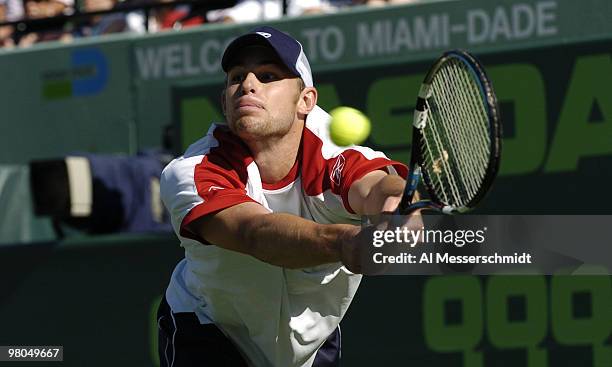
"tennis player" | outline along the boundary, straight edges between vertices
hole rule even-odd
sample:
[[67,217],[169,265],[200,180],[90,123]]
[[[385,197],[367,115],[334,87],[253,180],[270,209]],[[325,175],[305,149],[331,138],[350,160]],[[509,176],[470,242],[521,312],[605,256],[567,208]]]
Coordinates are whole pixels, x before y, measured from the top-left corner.
[[[164,169],[161,185],[162,198],[171,215],[173,226],[185,250],[185,258],[176,266],[158,313],[160,361],[162,366],[338,366],[340,357],[340,322],[353,298],[360,282],[359,261],[360,215],[393,211],[399,202],[405,183],[406,167],[369,148],[357,146],[341,148],[330,142],[328,130],[329,115],[319,107],[309,64],[300,43],[288,35],[270,27],[261,27],[230,42],[222,57],[222,67],[227,77],[222,99],[226,123],[214,123],[206,134]],[[414,216],[415,227],[420,226],[420,218]]]

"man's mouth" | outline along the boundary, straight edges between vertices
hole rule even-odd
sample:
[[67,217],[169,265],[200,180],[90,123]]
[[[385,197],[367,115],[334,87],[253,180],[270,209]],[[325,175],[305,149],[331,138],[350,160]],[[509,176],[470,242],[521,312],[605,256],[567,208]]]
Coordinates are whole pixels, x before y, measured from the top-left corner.
[[257,100],[250,98],[243,99],[245,98],[241,99],[235,104],[235,108],[238,110],[256,110],[263,109],[263,107],[262,103]]

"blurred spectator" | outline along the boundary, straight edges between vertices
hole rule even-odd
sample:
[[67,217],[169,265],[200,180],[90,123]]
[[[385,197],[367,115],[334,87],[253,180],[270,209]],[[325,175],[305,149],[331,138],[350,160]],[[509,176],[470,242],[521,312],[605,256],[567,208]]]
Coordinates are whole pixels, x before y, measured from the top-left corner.
[[25,4],[26,8],[26,12],[27,18],[34,19],[53,17],[58,15],[65,14],[71,14],[73,11],[74,0],[27,0]]
[[[192,5],[178,5],[173,4],[173,0],[152,0],[158,3],[164,3],[169,5],[162,7],[154,8],[150,10],[147,26],[149,32],[156,32],[171,29],[181,29],[203,24],[206,20],[206,11],[200,11],[198,4]],[[144,14],[142,14],[143,20],[142,18],[143,25],[146,20],[144,18]],[[130,0],[132,5],[134,1],[140,1],[138,0]]]
[[[283,0],[238,0],[235,6],[226,9],[207,11],[205,6],[191,5],[172,5],[173,0],[80,0],[81,12],[91,12],[118,9],[127,4],[134,5],[140,1],[156,1],[167,2],[169,6],[152,9],[148,18],[145,11],[120,12],[94,16],[75,24],[68,23],[69,30],[63,27],[64,22],[50,23],[51,30],[47,24],[43,29],[29,28],[23,33],[10,26],[0,27],[0,47],[10,47],[16,43],[20,46],[28,46],[34,43],[52,40],[68,41],[74,37],[83,37],[122,32],[134,32],[138,33],[153,32],[169,29],[181,29],[209,22],[249,22],[273,20],[283,17]],[[0,0],[0,21],[14,21],[23,18],[36,19],[72,13],[75,0],[25,0],[25,13],[22,0]],[[424,0],[287,0],[287,15],[291,17],[310,14],[335,12],[340,9],[354,5],[381,6],[379,5],[416,3]]]
[[24,9],[22,0],[0,0],[0,17],[5,21],[10,22],[20,20],[24,17]]
[[190,6],[180,6],[173,8],[163,8],[155,10],[154,14],[156,22],[157,30],[174,29],[182,29],[203,24],[206,22],[206,11],[203,11],[196,6],[188,7]]
[[[23,17],[23,5],[21,0],[0,0],[0,22],[7,22],[19,20]],[[15,44],[13,37],[14,33],[14,28],[11,26],[2,26],[0,29],[0,47],[13,47]]]
[[214,22],[236,23],[278,19],[281,17],[283,12],[282,5],[282,0],[240,0],[234,7],[218,10],[208,12],[207,17],[209,21]]
[[370,6],[382,6],[390,4],[410,4],[424,1],[422,0],[355,0],[356,5],[357,4],[362,4]]
[[[239,23],[279,19],[283,14],[283,0],[240,0],[234,7],[215,11],[210,11],[207,16],[209,21],[214,22]],[[402,4],[418,2],[420,0],[287,0],[287,15],[291,17],[309,14],[326,13],[336,12],[340,9],[355,5],[361,5],[376,6],[390,4]]]
[[[207,17],[209,21],[214,22],[239,23],[279,19],[283,14],[283,0],[239,0],[235,7],[207,12]],[[345,4],[351,0],[289,0],[287,6],[287,16],[297,16],[305,14],[322,13],[333,11],[335,7],[334,3],[340,3]]]
[[[13,29],[11,26],[0,26],[0,47],[9,47],[15,45],[12,39]],[[7,21],[6,15],[7,11],[6,6],[6,1],[0,0],[0,22],[3,22]]]
[[326,13],[331,13],[343,8],[353,5],[354,0],[291,0],[287,10],[287,15],[292,16],[296,16],[309,14]]
[[182,29],[203,24],[206,22],[206,16],[205,12],[200,12],[197,10],[189,9],[189,7],[181,7],[169,10],[169,11],[158,18],[159,30],[168,29]]
[[[69,14],[73,13],[73,9],[74,0],[26,0],[25,5],[25,18],[30,19],[50,18],[64,14]],[[19,46],[23,47],[27,47],[35,43],[49,41],[64,39],[68,33],[64,29],[64,24],[60,22],[55,24],[51,23],[42,29],[30,28],[25,33],[17,32],[15,38]]]
[[[167,6],[150,9],[148,19],[144,11],[134,11],[127,16],[132,29],[141,32],[156,32],[171,29],[181,29],[205,23],[206,19],[205,15],[205,11],[200,11],[198,4],[192,6],[186,5],[178,5],[173,4],[173,0],[154,0],[154,3],[166,3]],[[139,3],[148,4],[152,1],[144,0],[128,0],[130,5],[138,5]],[[146,30],[144,27],[146,23]]]
[[200,25],[206,23],[206,12],[202,12],[197,9],[190,9],[189,6],[183,6],[172,9],[173,8],[164,8],[156,10],[155,17],[156,18],[157,30],[172,29],[182,29]]
[[5,27],[0,27],[0,48],[3,47],[12,47],[15,45],[14,41],[12,37],[13,32],[13,28],[10,26],[3,26]]
[[[78,37],[83,37],[124,32],[130,32],[145,33],[145,27],[143,21],[144,17],[133,12],[127,13],[120,12],[93,16],[86,21],[78,25],[73,32],[73,36]],[[108,10],[119,7],[118,0],[82,0],[82,12],[90,12]]]

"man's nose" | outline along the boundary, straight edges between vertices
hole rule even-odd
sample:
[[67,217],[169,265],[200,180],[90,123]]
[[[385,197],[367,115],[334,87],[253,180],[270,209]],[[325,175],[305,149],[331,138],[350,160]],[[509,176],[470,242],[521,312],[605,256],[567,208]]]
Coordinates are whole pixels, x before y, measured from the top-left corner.
[[245,77],[242,83],[242,89],[244,94],[253,93],[255,93],[259,84],[259,81],[256,76],[253,72],[249,72]]

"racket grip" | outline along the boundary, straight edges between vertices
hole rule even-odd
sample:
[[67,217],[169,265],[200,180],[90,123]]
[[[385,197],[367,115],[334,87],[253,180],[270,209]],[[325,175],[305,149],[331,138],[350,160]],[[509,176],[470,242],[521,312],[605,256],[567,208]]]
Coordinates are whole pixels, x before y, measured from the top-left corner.
[[407,207],[405,212],[401,214],[407,215],[410,214],[415,211],[421,209],[429,209],[438,211],[442,211],[442,207],[439,205],[429,200],[422,200],[411,204]]
[[407,181],[405,189],[396,214],[406,214],[408,209],[410,206],[420,179],[421,173],[421,166],[415,166],[413,170],[410,174]]
[[406,192],[409,193],[411,199],[413,195],[420,180],[421,172],[421,167],[419,166],[414,168],[414,173],[411,175],[410,180],[408,183],[409,185],[409,191]]

